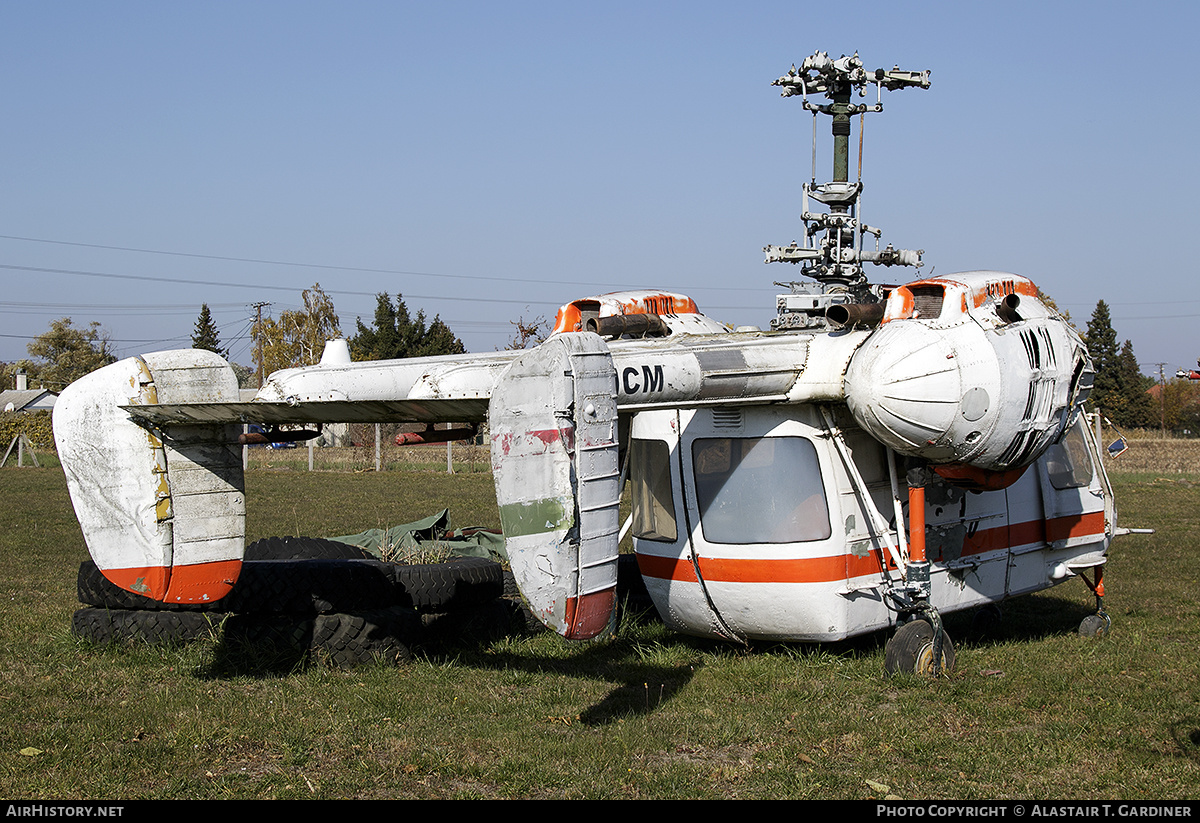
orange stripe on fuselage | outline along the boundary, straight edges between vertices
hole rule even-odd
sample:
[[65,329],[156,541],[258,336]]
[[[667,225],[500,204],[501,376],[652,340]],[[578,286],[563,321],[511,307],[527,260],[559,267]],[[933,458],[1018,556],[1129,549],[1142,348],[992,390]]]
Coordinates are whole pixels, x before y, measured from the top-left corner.
[[697,579],[692,565],[688,560],[677,557],[667,557],[645,554],[637,554],[636,556],[640,572],[644,576],[659,579],[695,583]]
[[1046,522],[1046,536],[1048,542],[1071,538],[1097,535],[1102,536],[1105,530],[1105,517],[1103,512],[1095,512],[1055,518]]
[[[882,572],[878,552],[859,556],[849,553],[827,557],[771,559],[761,558],[698,558],[701,576],[708,582],[773,583],[829,583]],[[1033,521],[980,530],[965,538],[960,558],[989,552],[1068,538],[1087,537],[1103,538],[1105,521],[1103,512],[1057,517],[1049,521]],[[645,577],[692,583],[698,582],[692,565],[687,559],[637,554],[639,568]],[[935,562],[944,558],[934,557]]]

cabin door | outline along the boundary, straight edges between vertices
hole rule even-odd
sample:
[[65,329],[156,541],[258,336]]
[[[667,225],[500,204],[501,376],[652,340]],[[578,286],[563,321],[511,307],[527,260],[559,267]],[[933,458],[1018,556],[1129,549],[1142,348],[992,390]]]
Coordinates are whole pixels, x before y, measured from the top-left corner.
[[1042,485],[1046,525],[1046,541],[1051,550],[1078,549],[1105,541],[1109,515],[1105,503],[1110,497],[1095,443],[1082,415],[1078,421],[1037,463]]
[[629,447],[629,479],[631,494],[631,534],[641,575],[658,612],[668,626],[684,633],[736,640],[736,635],[723,623],[712,604],[699,571],[691,540],[693,527],[685,501],[680,432],[694,412],[664,409],[636,413],[631,421]]

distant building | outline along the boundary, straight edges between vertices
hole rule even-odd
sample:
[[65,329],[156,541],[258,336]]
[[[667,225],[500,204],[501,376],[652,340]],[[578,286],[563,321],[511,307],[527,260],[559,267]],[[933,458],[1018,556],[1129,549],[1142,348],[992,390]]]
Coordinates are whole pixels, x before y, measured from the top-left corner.
[[48,411],[53,409],[58,393],[44,388],[34,389],[29,389],[27,383],[27,376],[24,371],[18,371],[16,375],[16,389],[0,391],[0,412],[21,412]]

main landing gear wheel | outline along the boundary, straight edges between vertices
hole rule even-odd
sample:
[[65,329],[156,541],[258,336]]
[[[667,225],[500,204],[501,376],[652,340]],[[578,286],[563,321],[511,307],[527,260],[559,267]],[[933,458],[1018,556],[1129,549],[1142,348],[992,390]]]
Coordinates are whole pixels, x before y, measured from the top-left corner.
[[954,646],[948,635],[942,633],[940,665],[934,665],[934,627],[925,619],[916,619],[900,627],[885,646],[885,671],[889,674],[906,673],[927,676],[949,675],[953,671],[955,660]]

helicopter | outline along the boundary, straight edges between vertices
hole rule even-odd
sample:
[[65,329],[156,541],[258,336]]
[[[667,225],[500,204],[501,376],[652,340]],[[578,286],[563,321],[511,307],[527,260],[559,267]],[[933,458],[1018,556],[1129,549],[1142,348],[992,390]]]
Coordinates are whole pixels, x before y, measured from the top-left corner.
[[[244,426],[261,425],[266,441],[316,437],[324,423],[409,422],[429,424],[428,443],[473,435],[486,423],[505,552],[525,602],[544,624],[569,640],[598,638],[614,621],[619,547],[628,536],[653,605],[670,629],[730,641],[830,642],[890,629],[884,660],[888,672],[949,673],[955,653],[941,616],[988,606],[1080,577],[1096,597],[1080,632],[1106,633],[1103,573],[1111,540],[1120,533],[1112,488],[1085,411],[1094,369],[1083,340],[1025,276],[988,270],[924,277],[887,286],[868,282],[865,266],[920,268],[922,251],[880,246],[882,233],[858,214],[862,182],[848,179],[852,116],[882,111],[883,91],[930,87],[930,71],[866,70],[857,54],[834,59],[818,51],[773,83],[813,114],[813,175],[802,187],[804,241],[764,248],[765,262],[797,265],[804,280],[781,281],[770,328],[731,328],[705,315],[687,295],[650,289],[577,299],[559,309],[552,334],[532,349],[367,362],[352,362],[346,340],[329,341],[319,364],[274,372],[251,401],[242,402],[231,366],[216,354],[194,349],[149,353],[107,366],[66,387],[53,410],[55,436],[80,527],[97,568],[114,584],[167,603],[203,603],[223,598],[236,583],[245,546]],[[833,180],[816,183],[816,122],[831,117]],[[628,487],[632,514],[622,522],[619,503]]]

